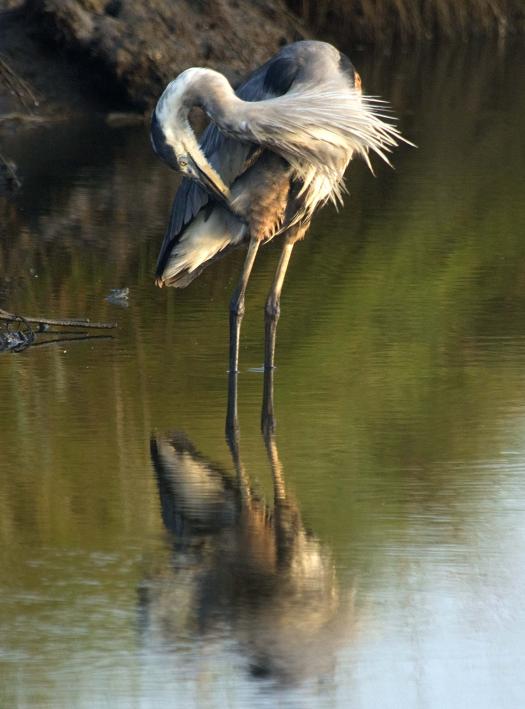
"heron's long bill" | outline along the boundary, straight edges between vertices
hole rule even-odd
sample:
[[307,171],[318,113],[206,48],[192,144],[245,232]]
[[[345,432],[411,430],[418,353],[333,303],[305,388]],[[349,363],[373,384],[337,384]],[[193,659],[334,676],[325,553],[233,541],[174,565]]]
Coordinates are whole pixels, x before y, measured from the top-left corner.
[[204,185],[207,190],[222,201],[229,203],[231,196],[230,190],[219,175],[206,160],[202,161],[192,155],[191,157],[192,165],[197,176],[197,180]]

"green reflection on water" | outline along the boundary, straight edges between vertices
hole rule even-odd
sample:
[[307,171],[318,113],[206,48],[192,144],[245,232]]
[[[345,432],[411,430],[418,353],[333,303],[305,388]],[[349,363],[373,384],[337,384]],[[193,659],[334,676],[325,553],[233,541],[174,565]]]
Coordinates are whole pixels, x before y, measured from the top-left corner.
[[[359,583],[357,606],[372,625],[367,608],[377,591],[396,609],[411,568],[437,550],[430,572],[451,569],[473,578],[480,570],[470,559],[475,550],[492,559],[493,545],[512,545],[511,525],[523,530],[523,516],[511,516],[510,497],[522,511],[524,499],[516,477],[521,472],[525,341],[522,319],[525,273],[522,116],[525,112],[521,54],[515,47],[501,54],[490,48],[454,48],[416,57],[364,58],[359,69],[375,93],[390,97],[405,133],[420,147],[400,149],[394,156],[395,172],[379,167],[375,180],[358,164],[350,170],[348,204],[339,215],[327,208],[317,217],[306,241],[296,248],[285,286],[278,335],[275,393],[279,444],[287,484],[297,499],[304,522],[330,548],[341,584]],[[99,664],[122,674],[99,673],[98,693],[126,698],[155,696],[144,677],[138,679],[137,589],[151,569],[169,565],[170,554],[149,455],[150,432],[184,429],[207,456],[233,472],[222,429],[226,400],[227,307],[242,259],[240,252],[209,269],[185,292],[157,291],[150,278],[175,182],[153,158],[145,135],[87,127],[12,136],[10,152],[25,170],[24,191],[12,202],[5,202],[0,245],[0,306],[19,312],[120,320],[115,340],[37,349],[0,358],[0,528],[3,599],[0,611],[2,679],[8,701],[84,703]],[[262,364],[262,306],[278,256],[278,244],[260,254],[250,287],[243,329],[239,402],[244,463],[260,494],[271,499],[271,480],[258,425],[262,378],[248,369]],[[118,310],[103,300],[111,288],[130,286],[130,308]]]

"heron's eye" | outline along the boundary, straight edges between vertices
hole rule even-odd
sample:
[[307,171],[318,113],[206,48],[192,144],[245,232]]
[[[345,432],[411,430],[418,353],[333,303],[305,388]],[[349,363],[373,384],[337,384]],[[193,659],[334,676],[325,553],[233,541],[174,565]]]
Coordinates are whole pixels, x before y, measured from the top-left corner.
[[178,162],[180,168],[186,168],[188,164],[187,160],[183,159],[179,159]]

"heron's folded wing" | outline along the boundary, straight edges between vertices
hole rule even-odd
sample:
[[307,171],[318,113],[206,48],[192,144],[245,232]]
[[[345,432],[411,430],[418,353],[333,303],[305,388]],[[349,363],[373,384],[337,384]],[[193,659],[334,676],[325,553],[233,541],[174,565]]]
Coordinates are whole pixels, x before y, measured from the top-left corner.
[[[200,142],[201,147],[206,157],[225,183],[230,185],[252,165],[251,156],[255,148],[253,144],[225,136],[214,124],[210,124],[203,133]],[[197,183],[184,178],[174,198],[168,225],[157,261],[156,276],[160,277],[170,253],[180,237],[182,230],[199,212],[211,198],[207,191]],[[276,56],[258,69],[237,89],[236,94],[245,101],[257,101],[279,95],[287,91],[297,71],[297,66],[293,60]]]

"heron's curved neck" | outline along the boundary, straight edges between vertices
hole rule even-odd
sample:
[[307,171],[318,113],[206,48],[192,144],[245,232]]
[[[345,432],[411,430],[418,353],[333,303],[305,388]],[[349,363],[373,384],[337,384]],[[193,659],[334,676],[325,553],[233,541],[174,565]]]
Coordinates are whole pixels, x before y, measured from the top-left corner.
[[210,69],[199,69],[189,78],[183,101],[187,111],[196,106],[201,107],[209,117],[213,121],[220,127],[227,127],[233,121],[238,121],[243,112],[244,102],[236,96],[233,89],[227,79],[220,73]]

